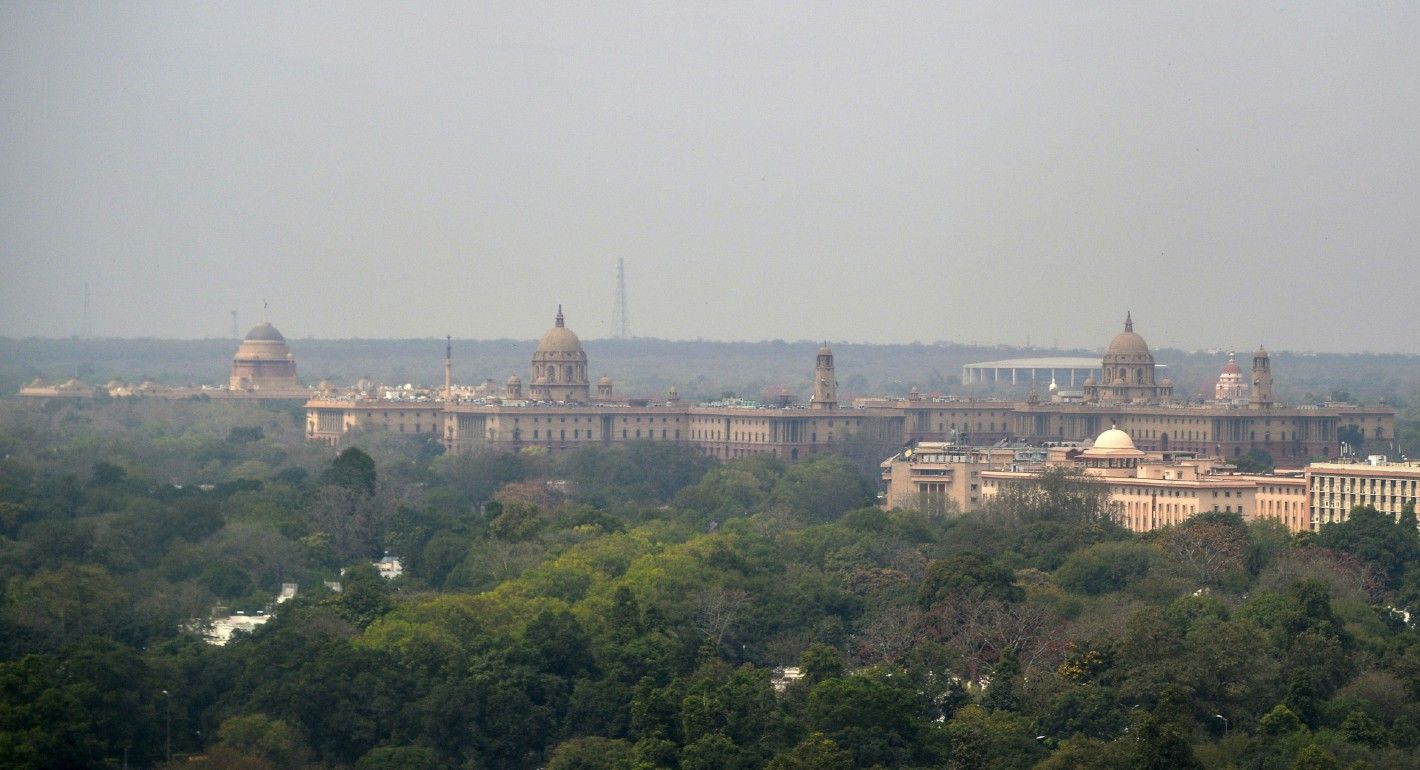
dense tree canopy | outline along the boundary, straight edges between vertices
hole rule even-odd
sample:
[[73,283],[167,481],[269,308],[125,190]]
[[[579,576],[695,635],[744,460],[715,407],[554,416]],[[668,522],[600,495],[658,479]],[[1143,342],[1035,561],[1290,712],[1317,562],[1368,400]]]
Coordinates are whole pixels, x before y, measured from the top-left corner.
[[[356,434],[344,451],[307,443],[291,413],[248,404],[118,401],[40,409],[0,404],[0,766],[13,767],[182,767],[196,754],[211,768],[585,768],[629,770],[860,768],[1409,767],[1420,744],[1420,548],[1413,511],[1396,521],[1366,508],[1305,538],[1233,515],[1203,515],[1175,528],[1137,536],[1115,525],[1107,499],[1067,472],[1013,490],[984,511],[940,517],[871,507],[873,486],[855,460],[827,453],[791,465],[761,456],[718,462],[683,446],[648,442],[562,454],[443,456],[426,441]],[[224,647],[206,645],[198,634],[216,606],[272,618]],[[371,564],[386,553],[402,560],[404,575],[387,580]],[[295,600],[274,603],[283,583],[299,584]]]

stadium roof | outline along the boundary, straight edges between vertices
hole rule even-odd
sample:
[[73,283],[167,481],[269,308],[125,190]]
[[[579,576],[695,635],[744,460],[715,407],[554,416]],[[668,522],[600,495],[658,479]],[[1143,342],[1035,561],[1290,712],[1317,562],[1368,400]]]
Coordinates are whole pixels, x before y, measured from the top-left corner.
[[966,367],[993,368],[1005,369],[1009,368],[1068,369],[1097,369],[1101,367],[1101,359],[1097,357],[1039,357],[1035,358],[1024,358],[967,364]]

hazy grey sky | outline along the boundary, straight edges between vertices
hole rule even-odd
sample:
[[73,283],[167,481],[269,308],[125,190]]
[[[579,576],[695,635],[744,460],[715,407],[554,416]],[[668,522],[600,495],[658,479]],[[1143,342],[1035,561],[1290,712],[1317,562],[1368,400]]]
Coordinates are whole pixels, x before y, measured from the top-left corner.
[[537,337],[560,303],[583,338],[608,335],[616,258],[626,259],[632,333],[667,338],[973,341],[1102,347],[1129,309],[1152,345],[1420,352],[1420,212],[1420,4],[1308,3],[650,3],[4,3],[0,19],[0,336],[66,336],[80,331],[83,281],[91,282],[94,332],[107,336],[224,337],[236,308],[244,331],[264,313],[291,337]]

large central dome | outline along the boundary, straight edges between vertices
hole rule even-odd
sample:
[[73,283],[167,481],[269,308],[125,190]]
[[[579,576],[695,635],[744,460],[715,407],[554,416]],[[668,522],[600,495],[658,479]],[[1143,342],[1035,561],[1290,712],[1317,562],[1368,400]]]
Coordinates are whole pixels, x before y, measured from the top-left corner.
[[538,353],[576,354],[583,352],[583,348],[577,335],[565,326],[565,319],[560,305],[555,320],[555,326],[549,330],[542,336],[537,349]]
[[567,402],[584,402],[588,400],[590,389],[587,377],[587,356],[577,335],[566,327],[562,309],[559,304],[554,327],[544,334],[532,358],[533,367],[531,396],[536,400]]
[[1103,357],[1099,382],[1086,382],[1084,386],[1084,400],[1091,402],[1118,402],[1122,403],[1158,401],[1172,396],[1172,383],[1167,379],[1156,383],[1156,363],[1145,340],[1133,330],[1132,313],[1126,313],[1124,329],[1112,339]]
[[1127,314],[1124,330],[1113,338],[1107,349],[1106,354],[1146,354],[1150,352],[1146,341],[1138,334],[1133,331],[1132,320],[1132,315]]

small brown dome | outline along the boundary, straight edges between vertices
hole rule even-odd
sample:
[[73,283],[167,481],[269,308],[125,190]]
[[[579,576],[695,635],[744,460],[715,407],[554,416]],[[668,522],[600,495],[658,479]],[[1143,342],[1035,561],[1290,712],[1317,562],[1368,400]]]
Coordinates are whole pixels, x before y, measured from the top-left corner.
[[244,339],[250,341],[259,341],[284,342],[284,338],[278,330],[269,322],[264,322],[250,330]]

